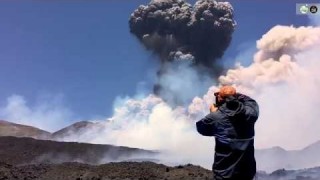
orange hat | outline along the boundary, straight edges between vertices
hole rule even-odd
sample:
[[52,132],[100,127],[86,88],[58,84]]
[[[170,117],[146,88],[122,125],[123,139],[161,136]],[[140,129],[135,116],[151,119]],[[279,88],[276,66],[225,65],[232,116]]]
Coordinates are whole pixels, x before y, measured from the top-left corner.
[[230,86],[222,86],[219,91],[220,92],[215,93],[215,95],[220,95],[220,97],[224,98],[230,96],[232,96],[236,94],[236,89],[234,87]]

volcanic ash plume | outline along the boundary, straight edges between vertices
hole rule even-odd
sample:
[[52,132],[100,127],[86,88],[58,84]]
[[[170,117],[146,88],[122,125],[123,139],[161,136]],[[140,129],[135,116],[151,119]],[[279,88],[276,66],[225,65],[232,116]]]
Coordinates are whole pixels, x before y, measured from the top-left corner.
[[[318,53],[320,50],[320,27],[307,27],[275,26],[260,39],[257,42],[257,52],[253,58],[253,62],[250,66],[246,67],[239,65],[234,69],[227,70],[227,74],[219,78],[220,84],[227,84],[235,86],[241,92],[250,95],[256,99],[260,105],[260,117],[256,129],[257,146],[263,147],[280,146],[289,149],[298,149],[306,146],[320,139],[318,131],[320,124],[317,120],[320,115],[318,108],[320,104],[320,99],[316,97],[320,87],[320,75],[319,71],[320,63]],[[201,117],[206,113],[206,109],[212,101],[216,87],[213,86],[203,98],[195,98],[189,108],[189,112],[197,117]],[[301,129],[306,129],[309,131],[301,131]],[[301,107],[296,104],[301,104]]]
[[[257,41],[257,51],[254,57],[247,57],[253,60],[251,65],[247,67],[239,65],[219,78],[219,84],[233,84],[239,92],[247,94],[258,101],[261,113],[256,125],[256,148],[265,148],[275,146],[280,146],[287,149],[300,149],[320,139],[319,130],[320,126],[319,113],[320,100],[317,95],[320,88],[319,56],[320,48],[320,27],[303,27],[275,26]],[[119,102],[115,107],[113,116],[107,121],[103,132],[92,129],[88,129],[87,133],[76,134],[72,137],[66,137],[65,140],[98,143],[103,143],[157,150],[169,151],[169,156],[160,157],[161,161],[199,164],[210,169],[212,165],[214,144],[212,138],[201,137],[196,131],[194,123],[208,113],[208,106],[214,102],[214,93],[218,87],[213,84],[209,91],[201,97],[195,97],[189,106],[173,108],[161,99],[152,94],[142,99],[130,99]],[[263,171],[268,162],[258,161],[258,168]],[[273,166],[267,168],[275,170]],[[270,160],[271,164],[275,163]]]
[[[218,58],[221,58],[224,52],[230,44],[232,34],[236,24],[233,18],[233,7],[227,2],[217,2],[213,0],[199,0],[193,6],[181,0],[155,0],[150,2],[146,7],[142,5],[132,13],[129,22],[130,30],[140,41],[146,48],[156,54],[159,58],[161,66],[158,72],[159,81],[155,88],[155,93],[162,96],[161,91],[171,91],[171,94],[179,96],[177,92],[166,86],[163,82],[162,76],[171,71],[179,71],[179,64],[186,63],[189,65],[183,65],[183,69],[191,67],[194,71],[207,71],[211,76],[220,74],[221,68],[215,63]],[[183,77],[177,77],[181,79],[189,80]],[[164,94],[163,98],[168,99]],[[196,79],[201,81],[201,77]],[[171,63],[175,61],[178,63]]]

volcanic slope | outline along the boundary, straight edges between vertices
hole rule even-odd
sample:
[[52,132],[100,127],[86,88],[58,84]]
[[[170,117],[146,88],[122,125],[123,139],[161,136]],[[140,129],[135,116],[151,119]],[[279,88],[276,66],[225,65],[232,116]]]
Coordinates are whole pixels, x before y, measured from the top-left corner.
[[81,162],[91,164],[98,164],[110,162],[127,160],[133,158],[137,159],[146,156],[150,156],[157,153],[156,152],[133,148],[117,146],[82,143],[72,142],[59,142],[47,140],[39,140],[31,138],[3,137],[0,137],[0,161],[6,163],[15,165],[35,163],[52,163],[75,162]]
[[26,137],[30,137],[40,139],[47,139],[51,138],[51,133],[40,129],[38,128],[26,125],[18,124],[3,120],[0,120],[0,136],[7,136]]

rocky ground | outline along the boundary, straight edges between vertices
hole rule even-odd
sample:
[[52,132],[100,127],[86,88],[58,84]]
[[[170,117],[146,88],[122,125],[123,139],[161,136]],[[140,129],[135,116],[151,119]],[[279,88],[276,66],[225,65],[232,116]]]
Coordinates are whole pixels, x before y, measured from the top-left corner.
[[[203,180],[212,179],[212,172],[199,166],[189,164],[172,167],[158,163],[150,162],[146,159],[138,160],[141,162],[131,162],[127,160],[133,157],[137,160],[137,155],[152,155],[158,153],[156,152],[133,148],[112,146],[113,145],[99,145],[82,143],[62,142],[58,142],[46,140],[38,140],[30,138],[4,137],[0,137],[0,180],[29,180],[33,179],[40,180],[105,180],[114,179],[123,180],[135,179],[139,180],[148,179],[159,179],[176,180],[180,179],[187,180]],[[320,168],[314,168],[310,169],[296,170],[289,171],[282,169],[269,174],[261,172],[258,173],[258,180],[320,180]]]
[[164,165],[150,162],[120,162],[118,163],[112,163],[96,166],[86,164],[74,163],[52,164],[23,165],[19,166],[14,166],[9,164],[3,163],[0,164],[0,180],[27,180],[31,179],[48,180],[107,180],[112,179],[116,180],[133,179],[141,180],[148,179],[170,179],[175,180],[182,179],[186,180],[207,179],[211,179],[211,172],[198,166],[188,165],[173,167],[168,167]]
[[52,163],[75,162],[81,162],[91,164],[100,164],[112,161],[121,161],[133,158],[147,156],[151,156],[157,152],[150,151],[134,148],[123,147],[119,146],[105,145],[83,143],[71,142],[59,142],[48,140],[39,140],[31,138],[4,137],[0,137],[0,161],[15,165],[37,163]]
[[[210,171],[198,166],[188,165],[173,167],[169,167],[164,165],[151,162],[122,162],[133,157],[136,157],[155,154],[156,152],[133,148],[113,146],[111,145],[100,145],[83,143],[65,142],[58,142],[47,140],[37,140],[32,138],[0,137],[0,180],[12,180],[16,179],[21,180],[37,179],[42,180],[77,180],[132,179],[208,179],[212,176]],[[104,164],[107,161],[123,161]]]

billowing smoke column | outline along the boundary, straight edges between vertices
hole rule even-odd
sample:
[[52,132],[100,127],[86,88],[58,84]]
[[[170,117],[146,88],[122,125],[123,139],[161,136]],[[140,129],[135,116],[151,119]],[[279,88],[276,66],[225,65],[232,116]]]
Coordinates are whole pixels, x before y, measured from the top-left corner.
[[[146,6],[142,5],[132,13],[129,22],[130,30],[140,41],[147,49],[159,56],[161,66],[158,72],[159,81],[154,89],[155,93],[166,100],[172,99],[166,96],[171,94],[179,98],[179,92],[190,87],[179,84],[180,89],[167,86],[167,80],[162,79],[163,75],[168,74],[171,76],[178,76],[175,74],[170,74],[170,71],[178,71],[191,67],[197,75],[200,70],[202,74],[210,73],[211,77],[215,77],[221,73],[221,67],[215,63],[218,58],[221,58],[231,41],[232,34],[236,24],[233,18],[233,9],[229,2],[217,2],[213,0],[200,0],[196,2],[194,6],[191,5],[182,0],[153,0]],[[185,81],[193,80],[183,77],[178,78]],[[184,97],[173,101],[178,104]],[[201,81],[201,77],[196,80]]]
[[[320,126],[319,115],[320,99],[318,95],[320,87],[319,55],[320,49],[320,27],[305,27],[275,26],[257,41],[257,51],[253,57],[246,57],[252,59],[252,64],[246,67],[239,65],[232,69],[228,70],[226,74],[219,77],[219,84],[231,84],[236,87],[238,91],[249,95],[258,101],[261,111],[259,119],[256,125],[256,147],[260,149],[275,146],[280,146],[286,149],[300,149],[320,139],[319,130]],[[79,134],[64,138],[65,141],[77,141],[95,143],[103,143],[157,150],[165,150],[169,152],[168,156],[158,157],[163,161],[199,164],[210,169],[212,165],[214,148],[213,139],[201,137],[195,130],[194,122],[207,114],[209,106],[214,98],[214,92],[219,88],[214,84],[204,95],[195,98],[188,106],[173,108],[161,99],[153,95],[146,96],[142,99],[124,99],[115,107],[113,116],[104,124],[103,132],[90,129],[85,133]],[[258,169],[271,171],[284,167],[273,162],[279,162],[273,157],[268,156],[269,162],[263,161],[257,157]],[[293,167],[301,168],[302,164],[306,167],[311,165],[307,163],[305,164],[299,163],[293,164],[287,163]]]
[[[257,51],[253,57],[245,57],[253,61],[249,66],[238,65],[220,76],[217,84],[211,83],[211,88],[200,96],[194,98],[190,104],[183,107],[172,108],[160,98],[152,94],[148,96],[141,97],[141,93],[137,95],[138,98],[121,99],[115,103],[113,116],[103,122],[96,128],[89,128],[79,134],[72,133],[60,140],[105,144],[109,144],[167,151],[169,155],[160,157],[161,161],[168,161],[199,164],[210,169],[212,165],[214,148],[213,139],[201,137],[196,131],[194,122],[208,113],[208,108],[214,98],[214,92],[218,89],[217,85],[230,84],[236,87],[239,92],[247,94],[257,100],[260,106],[261,113],[256,126],[256,135],[255,142],[257,148],[265,148],[275,146],[280,146],[286,149],[300,149],[320,139],[319,131],[320,127],[320,113],[319,109],[320,105],[319,91],[320,87],[320,59],[319,55],[320,49],[320,31],[319,16],[315,16],[315,26],[304,27],[282,26],[276,26],[272,28],[258,40],[256,45]],[[46,101],[44,107],[28,108],[25,101],[18,97],[8,98],[7,106],[0,109],[0,116],[6,119],[16,119],[20,122],[29,122],[35,126],[34,120],[45,122],[55,119],[63,119],[65,112],[65,108],[53,108],[55,111],[48,111],[48,105]],[[275,170],[284,167],[274,163],[280,160],[269,156],[264,158],[270,161],[257,161],[259,170]],[[310,164],[295,163],[291,164],[289,159],[288,166],[296,169],[310,166]]]

